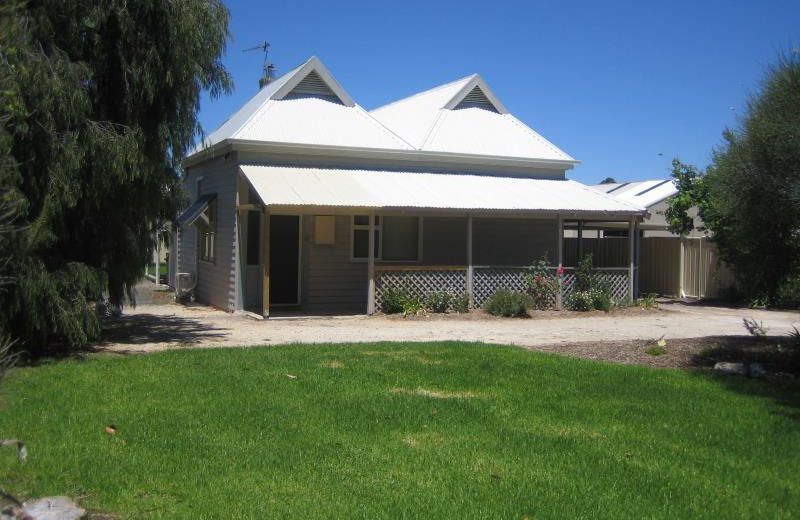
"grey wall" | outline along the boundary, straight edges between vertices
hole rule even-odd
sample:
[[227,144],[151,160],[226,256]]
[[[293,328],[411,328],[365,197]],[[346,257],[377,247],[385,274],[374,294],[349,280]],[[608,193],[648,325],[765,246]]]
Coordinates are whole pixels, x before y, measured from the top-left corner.
[[[198,301],[222,309],[231,311],[235,309],[236,300],[235,289],[236,227],[236,196],[238,167],[234,153],[227,159],[219,158],[189,169],[185,185],[190,195],[190,202],[196,200],[198,196],[210,193],[217,193],[217,224],[215,242],[215,259],[213,263],[197,261],[198,249],[198,229],[193,226],[184,227],[181,231],[180,242],[179,271],[196,273],[198,283],[195,292]],[[203,176],[199,194],[197,190],[197,178]]]
[[313,241],[313,215],[303,216],[303,231],[302,304],[305,311],[310,313],[347,312],[360,313],[366,312],[367,293],[367,263],[363,261],[350,261],[350,245],[351,217],[341,215],[336,217],[335,245],[315,245]]

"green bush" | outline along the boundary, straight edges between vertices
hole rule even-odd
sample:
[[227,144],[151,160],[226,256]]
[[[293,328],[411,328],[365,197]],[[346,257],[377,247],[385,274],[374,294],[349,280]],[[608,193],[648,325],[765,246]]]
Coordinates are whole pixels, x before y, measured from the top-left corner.
[[453,310],[458,313],[469,313],[469,297],[466,295],[462,295],[460,296],[454,297],[452,302]]
[[792,308],[800,308],[800,276],[793,276],[785,279],[778,287],[776,295],[776,303],[779,307]]
[[550,273],[550,266],[548,258],[544,254],[529,270],[526,276],[529,294],[530,294],[533,308],[539,310],[545,310],[553,307],[555,303],[558,290],[558,282]]
[[407,299],[407,295],[405,290],[397,288],[389,288],[384,290],[382,298],[382,311],[386,314],[392,314],[404,312],[404,303]]
[[656,300],[656,293],[651,293],[643,296],[639,298],[637,302],[638,306],[644,309],[649,310],[657,308],[658,304]]
[[610,287],[601,286],[593,288],[590,292],[592,303],[592,307],[597,310],[601,310],[606,312],[610,312],[614,305],[613,299],[612,299]]
[[426,295],[424,304],[427,311],[435,313],[446,313],[450,308],[454,297],[448,291],[433,291]]
[[417,295],[412,297],[407,297],[403,300],[402,305],[402,311],[404,317],[411,315],[415,315],[424,314],[425,310],[425,307],[421,299]]
[[590,291],[573,291],[566,299],[564,303],[565,308],[572,311],[581,311],[583,312],[593,310],[593,300]]
[[576,273],[575,290],[567,298],[565,302],[565,306],[568,310],[579,311],[601,310],[608,312],[613,308],[614,304],[610,284],[606,281],[601,279],[593,272],[592,255],[588,253],[579,263]]
[[532,305],[532,301],[530,296],[524,293],[516,292],[505,289],[499,289],[491,295],[484,305],[485,311],[493,315],[508,317],[518,317],[527,316],[528,312]]

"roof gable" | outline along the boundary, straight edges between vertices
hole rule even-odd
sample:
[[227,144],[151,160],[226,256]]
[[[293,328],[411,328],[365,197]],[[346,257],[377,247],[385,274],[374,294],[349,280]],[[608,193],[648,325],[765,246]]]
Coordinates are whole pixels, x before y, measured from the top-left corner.
[[507,109],[494,94],[482,78],[478,75],[474,74],[455,96],[448,101],[442,108],[450,110],[477,106],[481,108],[489,109],[501,114],[508,113]]
[[318,58],[314,57],[265,86],[228,120],[204,140],[198,151],[228,139],[235,139],[268,142],[389,149],[414,149],[410,145],[381,124],[353,101]]
[[390,129],[420,150],[427,151],[574,162],[574,159],[510,114],[502,103],[479,75],[475,74],[403,99],[372,111],[373,116]]
[[345,106],[352,107],[356,105],[354,101],[339,84],[320,60],[316,57],[312,57],[303,65],[294,71],[293,75],[273,94],[272,99],[281,100],[291,95],[306,94],[334,97]]

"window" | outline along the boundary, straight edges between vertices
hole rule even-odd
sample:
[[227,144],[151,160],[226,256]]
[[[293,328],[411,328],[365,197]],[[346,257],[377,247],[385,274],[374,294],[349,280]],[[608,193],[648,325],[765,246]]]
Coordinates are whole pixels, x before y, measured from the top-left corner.
[[207,207],[201,215],[198,221],[198,225],[200,256],[201,261],[211,262],[215,262],[215,238],[217,214],[217,204],[216,197],[208,202]]
[[[369,227],[369,216],[354,216],[352,222],[352,241],[351,239],[352,249],[351,254],[353,259],[368,259]],[[375,258],[380,258],[380,226],[381,222],[380,217],[376,216],[374,222],[375,243],[374,244],[374,254]]]
[[335,224],[336,220],[335,216],[314,216],[314,245],[335,245]]
[[[420,248],[421,222],[419,217],[395,216],[376,217],[375,216],[375,251],[374,255],[377,260],[415,262],[420,260]],[[366,259],[368,255],[369,221],[367,216],[353,216],[352,247],[352,259]]]

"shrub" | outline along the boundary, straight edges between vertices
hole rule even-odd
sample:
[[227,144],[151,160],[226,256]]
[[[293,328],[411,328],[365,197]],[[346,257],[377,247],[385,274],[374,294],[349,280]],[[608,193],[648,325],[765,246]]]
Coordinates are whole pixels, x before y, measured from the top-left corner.
[[614,304],[611,294],[610,287],[604,286],[600,286],[591,289],[590,292],[591,300],[593,309],[600,310],[607,312],[610,312]]
[[593,265],[592,254],[590,253],[580,260],[575,273],[576,278],[575,283],[575,291],[590,291],[595,284],[596,278],[593,272]]
[[796,308],[800,307],[800,276],[795,276],[784,279],[777,290],[776,297],[776,304],[781,307],[790,308]]
[[577,311],[589,311],[593,309],[593,302],[591,293],[588,291],[573,291],[567,298],[564,303],[564,305],[568,310]]
[[493,315],[508,317],[518,317],[527,316],[528,312],[532,305],[531,297],[524,293],[511,291],[506,289],[499,289],[493,293],[485,303],[484,308],[487,312]]
[[405,290],[397,288],[389,288],[384,290],[382,298],[382,311],[387,314],[391,314],[404,312],[404,303],[407,298]]
[[653,293],[647,294],[639,298],[637,302],[640,307],[647,310],[650,310],[658,307],[658,304],[656,300],[656,295]]
[[555,302],[558,289],[558,281],[551,276],[549,272],[550,265],[546,255],[545,255],[532,266],[526,276],[529,294],[530,294],[533,308],[539,310],[544,310],[552,307]]
[[579,263],[576,273],[575,290],[565,301],[565,307],[570,310],[579,311],[602,310],[606,312],[610,311],[614,305],[614,301],[612,297],[611,287],[608,282],[597,277],[593,271],[592,255],[588,253]]
[[423,314],[425,311],[425,307],[423,303],[419,297],[414,296],[412,297],[408,297],[403,300],[402,305],[403,316],[416,315]]
[[469,297],[466,295],[462,295],[460,296],[454,297],[452,302],[453,310],[458,313],[469,313]]
[[444,313],[448,311],[453,300],[452,295],[446,291],[434,291],[427,294],[425,300],[425,307],[429,312],[438,313]]

